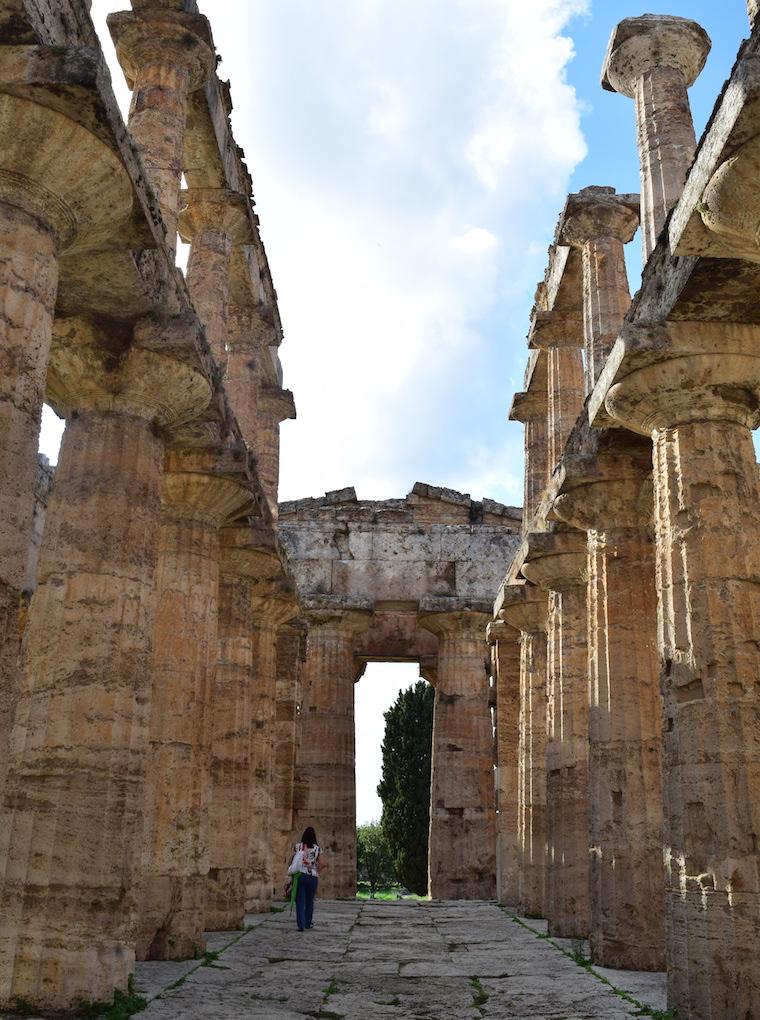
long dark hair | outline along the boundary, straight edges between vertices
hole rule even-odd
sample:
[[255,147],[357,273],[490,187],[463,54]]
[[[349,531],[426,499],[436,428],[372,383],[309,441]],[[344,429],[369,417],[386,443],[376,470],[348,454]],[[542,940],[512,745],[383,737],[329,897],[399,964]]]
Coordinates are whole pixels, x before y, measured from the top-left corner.
[[316,834],[313,827],[309,826],[304,830],[301,841],[303,845],[313,848],[314,846],[318,845]]

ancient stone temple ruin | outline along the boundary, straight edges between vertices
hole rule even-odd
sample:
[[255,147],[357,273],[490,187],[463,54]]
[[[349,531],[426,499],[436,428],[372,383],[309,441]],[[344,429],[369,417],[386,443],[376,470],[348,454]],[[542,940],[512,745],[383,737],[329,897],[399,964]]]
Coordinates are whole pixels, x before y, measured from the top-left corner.
[[[593,186],[567,197],[530,321],[525,389],[514,397],[510,417],[525,424],[524,510],[417,483],[405,498],[366,502],[349,489],[278,506],[279,424],[296,414],[276,353],[283,333],[244,158],[230,131],[230,86],[218,78],[211,27],[194,0],[138,0],[108,23],[133,100],[124,124],[86,0],[0,0],[0,1010],[21,1001],[58,1013],[126,989],[137,959],[176,960],[202,952],[205,932],[238,929],[246,913],[269,910],[289,845],[305,823],[316,821],[331,859],[321,894],[352,897],[355,890],[354,683],[371,660],[415,662],[436,691],[430,819],[430,894],[444,899],[492,899],[547,923],[555,937],[589,938],[594,962],[624,970],[668,970],[669,1003],[681,1020],[756,1020],[760,1015],[760,558],[758,473],[751,432],[760,422],[760,24],[752,29],[698,145],[687,96],[710,51],[708,35],[689,19],[647,15],[624,20],[612,33],[601,84],[634,100],[641,169],[641,196]],[[67,421],[55,477],[36,454],[43,401]],[[632,302],[623,248],[641,231],[644,271]],[[192,246],[186,273],[176,267],[177,235]]]

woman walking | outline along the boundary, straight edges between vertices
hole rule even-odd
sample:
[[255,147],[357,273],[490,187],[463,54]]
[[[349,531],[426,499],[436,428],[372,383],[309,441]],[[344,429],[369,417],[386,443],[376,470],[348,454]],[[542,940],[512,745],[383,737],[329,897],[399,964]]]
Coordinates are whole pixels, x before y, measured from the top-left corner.
[[294,855],[288,870],[289,875],[298,875],[298,884],[296,894],[296,915],[298,932],[312,928],[313,909],[318,883],[320,850],[314,828],[310,826],[304,830],[301,842],[296,844]]

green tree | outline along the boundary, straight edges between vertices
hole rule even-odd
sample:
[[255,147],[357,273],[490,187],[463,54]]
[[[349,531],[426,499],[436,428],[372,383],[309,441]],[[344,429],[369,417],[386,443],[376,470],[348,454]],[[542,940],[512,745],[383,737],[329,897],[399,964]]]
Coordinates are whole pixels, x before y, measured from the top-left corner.
[[421,680],[400,694],[396,701],[385,714],[386,726],[382,748],[383,758],[382,779],[377,788],[383,807],[381,823],[390,851],[399,882],[415,894],[426,895],[428,885],[427,867],[432,735],[434,692],[432,687]]
[[377,889],[395,884],[396,878],[390,853],[381,825],[377,822],[357,826],[357,872],[360,880],[368,882],[370,889],[370,895],[374,896]]

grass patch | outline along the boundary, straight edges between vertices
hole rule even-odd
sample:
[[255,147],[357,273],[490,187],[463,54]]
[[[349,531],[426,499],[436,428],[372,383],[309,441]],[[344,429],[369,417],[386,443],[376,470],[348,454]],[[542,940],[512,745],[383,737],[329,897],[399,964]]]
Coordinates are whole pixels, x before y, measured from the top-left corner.
[[117,990],[111,1003],[82,1003],[75,1015],[82,1018],[101,1018],[101,1020],[124,1020],[146,1009],[148,1004],[146,999],[134,993],[132,977],[130,978],[127,993]]
[[21,1016],[32,1016],[37,1012],[34,1006],[22,997],[16,997],[14,1007],[17,1014]]
[[489,998],[488,994],[483,987],[477,975],[470,978],[470,983],[472,987],[473,1003],[474,1006],[479,1008],[485,1005]]
[[369,884],[365,882],[358,882],[357,887],[356,898],[364,900],[374,899],[377,900],[394,901],[399,899],[420,901],[429,900],[429,895],[423,896],[407,892],[401,885],[395,885],[376,888],[374,895],[371,894]]
[[269,909],[270,913],[281,913],[286,910],[286,906],[279,906],[271,905]]

